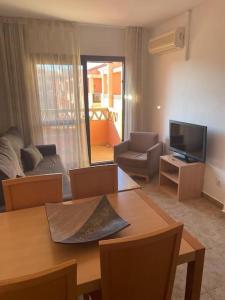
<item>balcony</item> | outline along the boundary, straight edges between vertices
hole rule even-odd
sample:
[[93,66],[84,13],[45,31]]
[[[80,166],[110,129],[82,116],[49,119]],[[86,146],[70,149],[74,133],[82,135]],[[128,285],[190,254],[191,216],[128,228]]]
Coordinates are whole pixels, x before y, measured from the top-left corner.
[[121,139],[119,134],[120,122],[119,113],[113,109],[105,107],[101,107],[97,108],[89,108],[90,132],[90,136],[91,152],[92,162],[105,161],[109,161],[113,160],[113,146],[120,143]]
[[[118,129],[121,125],[121,120],[118,112],[111,108],[105,107],[99,107],[93,108],[93,107],[89,109],[90,138],[90,140],[92,163],[104,161],[109,161],[113,160],[113,146],[121,142],[121,140]],[[57,110],[53,109],[43,109],[41,113],[44,135],[44,139],[49,143],[53,143],[57,145],[57,149],[63,160],[66,160],[64,156],[68,155],[68,151],[74,151],[69,147],[65,148],[67,145],[66,141],[69,141],[71,135],[76,134],[76,119],[73,110],[65,109],[61,109]]]

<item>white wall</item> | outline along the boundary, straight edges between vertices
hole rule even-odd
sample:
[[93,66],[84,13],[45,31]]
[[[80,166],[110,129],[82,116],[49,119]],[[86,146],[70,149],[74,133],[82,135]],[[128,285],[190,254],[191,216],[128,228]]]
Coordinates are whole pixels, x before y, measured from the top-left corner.
[[[103,25],[85,24],[80,24],[80,46],[82,55],[88,55],[111,56],[125,56],[125,27],[119,27]],[[147,45],[149,36],[149,32],[146,28],[143,32],[143,45],[142,43],[143,51],[142,63],[143,65],[143,78],[144,76],[143,85],[143,97],[144,99],[142,107],[142,112],[143,118],[142,123],[139,127],[143,130],[147,130],[149,126],[149,119],[150,109],[148,99],[148,79],[147,81],[149,71],[148,68],[148,61],[149,57],[147,49]],[[125,66],[126,68],[126,61]]]
[[88,24],[80,24],[80,40],[81,54],[83,55],[118,56],[124,56],[125,36],[125,28],[98,25]]
[[[194,9],[192,14],[191,29],[190,59],[185,61],[184,51],[175,52],[159,56],[150,57],[149,70],[150,74],[149,78],[150,92],[151,116],[149,125],[151,129],[159,132],[163,140],[168,143],[168,129],[169,119],[173,119],[188,122],[206,125],[208,126],[208,142],[207,161],[204,186],[204,192],[224,203],[225,203],[225,19],[224,15],[225,9],[225,0],[207,0],[204,4]],[[186,14],[178,18],[175,18],[159,26],[152,31],[153,36],[157,33],[168,30],[179,25],[186,24]],[[161,105],[161,110],[157,110],[156,105]],[[217,181],[221,181],[221,186]]]

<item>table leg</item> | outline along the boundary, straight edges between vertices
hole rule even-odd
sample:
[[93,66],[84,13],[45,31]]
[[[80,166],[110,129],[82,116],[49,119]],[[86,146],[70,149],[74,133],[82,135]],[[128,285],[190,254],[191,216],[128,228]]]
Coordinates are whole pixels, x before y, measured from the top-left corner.
[[198,300],[200,299],[201,289],[203,270],[204,262],[205,249],[204,248],[202,249],[196,250],[196,254],[195,261],[192,261],[188,263],[187,272],[186,287],[185,296],[185,300]]

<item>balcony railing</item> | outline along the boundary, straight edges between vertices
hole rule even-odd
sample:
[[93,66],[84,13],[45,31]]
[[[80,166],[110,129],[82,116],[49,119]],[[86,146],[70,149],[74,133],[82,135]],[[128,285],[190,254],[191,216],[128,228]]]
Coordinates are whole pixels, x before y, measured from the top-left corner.
[[90,108],[89,111],[89,119],[92,120],[113,120],[111,121],[116,122],[118,119],[118,112],[114,110],[111,108]]
[[[77,119],[75,111],[70,109],[43,109],[42,111],[41,109],[41,114],[42,124],[46,126],[51,126],[70,125],[76,125]],[[90,108],[89,111],[89,120],[111,120],[115,123],[118,119],[118,112],[116,111],[111,108],[107,108],[107,107],[103,108],[99,107],[101,108]],[[84,120],[84,111],[81,112],[81,116]]]

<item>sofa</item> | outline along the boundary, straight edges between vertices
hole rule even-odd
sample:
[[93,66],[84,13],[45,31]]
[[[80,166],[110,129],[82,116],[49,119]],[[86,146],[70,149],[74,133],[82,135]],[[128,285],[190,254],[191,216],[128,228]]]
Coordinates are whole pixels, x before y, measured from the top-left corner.
[[48,145],[37,145],[36,147],[42,155],[42,159],[35,168],[27,170],[24,166],[26,166],[26,157],[20,154],[24,152],[22,150],[25,146],[23,139],[18,131],[15,127],[11,127],[8,131],[1,135],[0,140],[0,211],[4,211],[4,198],[2,186],[2,180],[24,176],[29,176],[46,174],[57,173],[63,173],[63,200],[69,200],[72,198],[71,193],[69,177],[66,172],[59,155],[58,155],[56,151],[56,147],[54,144]]
[[159,168],[160,157],[163,152],[163,144],[159,141],[158,134],[153,132],[131,132],[129,140],[127,140],[115,146],[114,147],[114,161],[126,172],[131,175],[137,175],[143,177],[148,181],[148,179],[158,172]]

